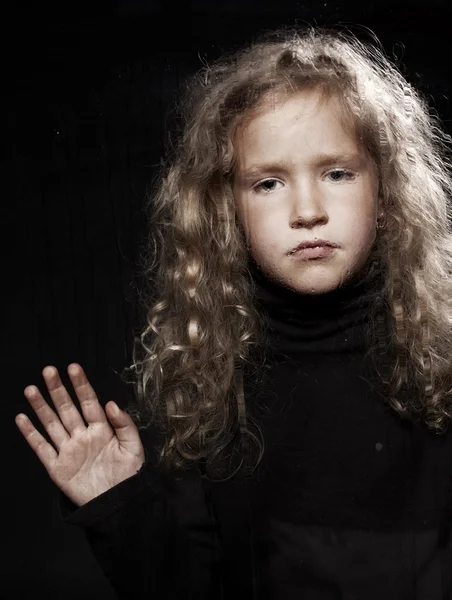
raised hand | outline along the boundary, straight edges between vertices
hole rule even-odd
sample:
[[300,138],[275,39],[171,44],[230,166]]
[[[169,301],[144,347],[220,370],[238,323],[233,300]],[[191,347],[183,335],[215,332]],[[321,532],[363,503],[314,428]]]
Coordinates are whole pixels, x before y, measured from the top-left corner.
[[55,367],[47,366],[42,371],[51,399],[57,411],[57,415],[45,400],[36,386],[27,386],[24,390],[24,394],[56,447],[49,444],[25,414],[16,414],[15,421],[17,426],[46,469],[51,479],[75,505],[81,506],[136,473],[145,462],[145,453],[137,428],[130,416],[119,408],[114,402],[108,402],[104,411],[81,366],[73,362],[67,370],[82,410],[86,425],[81,415],[61,381],[58,371]]

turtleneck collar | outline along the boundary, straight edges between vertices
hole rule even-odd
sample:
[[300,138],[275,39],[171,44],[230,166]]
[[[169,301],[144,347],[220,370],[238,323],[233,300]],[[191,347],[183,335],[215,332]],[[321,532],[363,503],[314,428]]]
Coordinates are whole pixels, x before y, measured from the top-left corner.
[[369,322],[371,303],[382,287],[382,274],[376,266],[375,260],[371,255],[362,270],[344,285],[330,292],[315,295],[299,293],[269,279],[250,257],[249,270],[255,285],[255,294],[257,306],[267,316],[269,328],[268,334],[273,352],[293,358],[301,356],[305,359],[311,356],[315,359],[319,355],[341,355],[362,352],[366,348],[365,325]]

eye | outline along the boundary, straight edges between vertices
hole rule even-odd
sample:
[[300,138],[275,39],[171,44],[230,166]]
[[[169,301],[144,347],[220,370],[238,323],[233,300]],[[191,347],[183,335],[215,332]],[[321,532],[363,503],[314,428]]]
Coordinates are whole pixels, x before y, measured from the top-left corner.
[[333,169],[335,170],[329,172],[327,175],[331,177],[332,175],[332,180],[335,182],[339,182],[345,179],[352,179],[356,176],[355,175],[352,171],[350,171],[343,169]]
[[267,179],[260,182],[253,187],[253,192],[257,192],[261,191],[265,193],[269,193],[275,190],[275,184],[280,183],[282,183],[275,179]]

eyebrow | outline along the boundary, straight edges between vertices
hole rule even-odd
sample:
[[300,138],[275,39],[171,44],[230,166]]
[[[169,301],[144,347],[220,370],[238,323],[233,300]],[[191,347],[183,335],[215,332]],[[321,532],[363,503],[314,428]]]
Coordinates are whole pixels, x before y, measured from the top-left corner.
[[[319,153],[312,159],[311,164],[321,168],[331,166],[340,163],[345,163],[351,167],[357,168],[363,163],[363,155],[356,153]],[[267,172],[276,172],[283,173],[288,171],[287,164],[279,161],[265,163],[252,165],[243,171],[239,171],[237,179],[241,183],[247,183],[252,179]]]

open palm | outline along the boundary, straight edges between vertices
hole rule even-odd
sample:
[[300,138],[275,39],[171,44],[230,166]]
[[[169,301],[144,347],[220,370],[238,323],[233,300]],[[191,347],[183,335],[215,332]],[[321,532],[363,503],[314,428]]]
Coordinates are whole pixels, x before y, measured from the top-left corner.
[[54,444],[55,448],[43,437],[26,415],[22,414],[16,415],[15,420],[17,426],[46,469],[51,479],[73,503],[79,506],[84,504],[136,473],[145,461],[144,449],[136,426],[128,414],[120,410],[114,402],[107,403],[104,411],[81,366],[75,363],[68,366],[68,373],[80,404],[84,420],[62,383],[57,368],[50,366],[45,367],[42,373],[57,413],[48,405],[36,386],[28,386],[23,392]]

